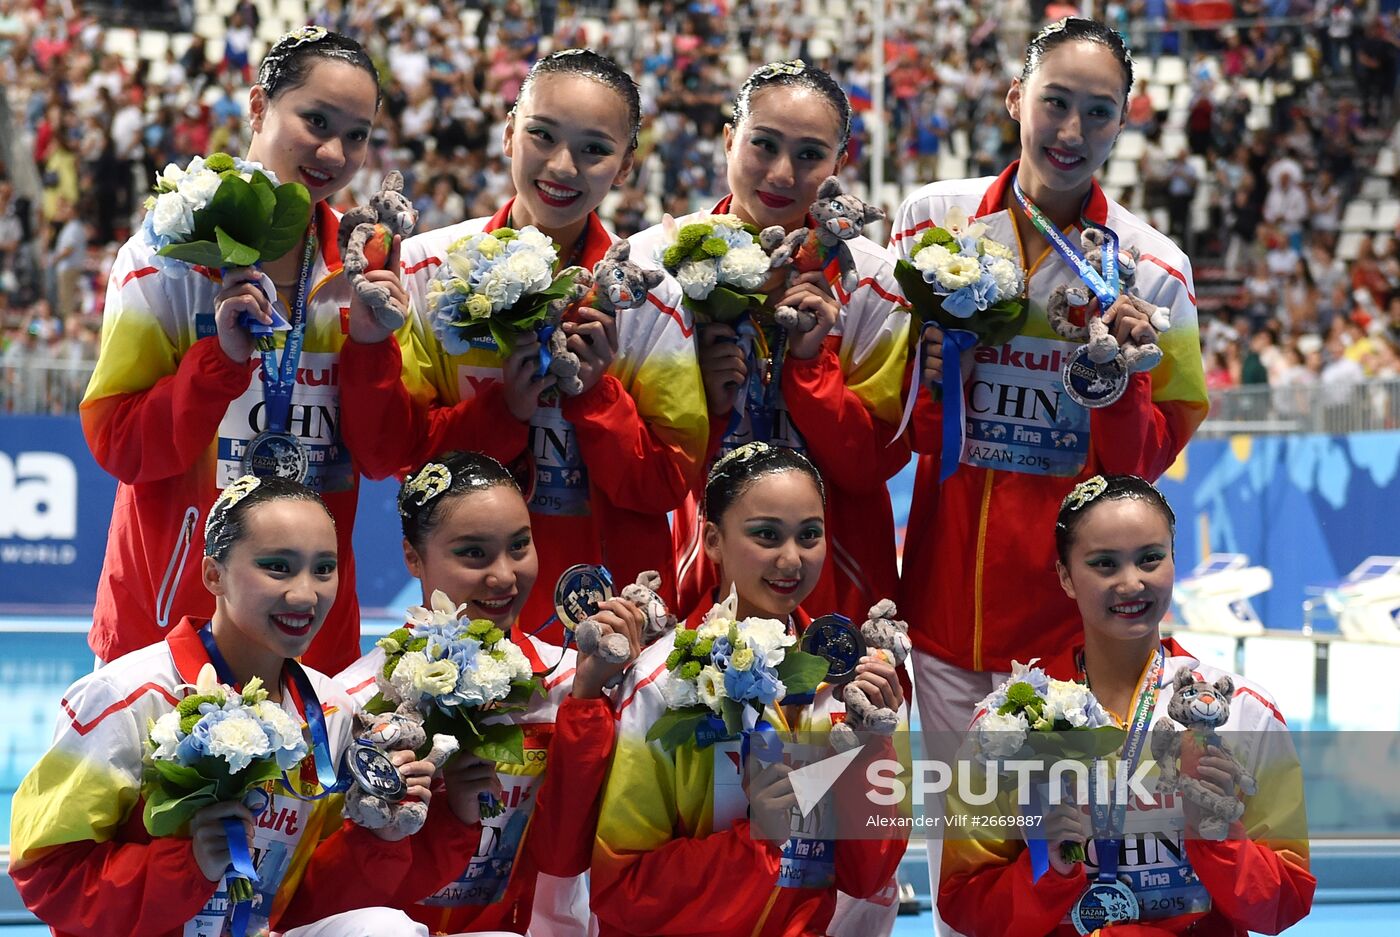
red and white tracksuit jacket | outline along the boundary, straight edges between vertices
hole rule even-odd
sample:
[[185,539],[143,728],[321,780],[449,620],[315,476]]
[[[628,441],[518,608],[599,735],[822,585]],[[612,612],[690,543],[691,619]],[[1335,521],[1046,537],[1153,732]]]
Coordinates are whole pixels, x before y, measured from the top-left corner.
[[[1300,767],[1281,714],[1262,687],[1231,673],[1235,686],[1228,722],[1220,729],[1225,746],[1258,781],[1258,793],[1244,798],[1245,811],[1222,842],[1186,835],[1182,797],[1176,794],[1156,795],[1151,805],[1132,800],[1125,817],[1118,878],[1131,886],[1142,908],[1140,922],[1106,927],[1094,933],[1115,937],[1161,937],[1181,933],[1202,937],[1245,937],[1251,931],[1276,935],[1308,914],[1317,880],[1308,870],[1308,843]],[[948,792],[949,836],[945,838],[938,909],[947,923],[968,937],[1070,937],[1077,933],[1068,915],[1097,870],[1097,847],[1088,843],[1088,867],[1065,877],[1052,869],[1032,883],[1030,855],[1022,838],[1005,839],[1007,829],[986,819],[1017,810],[1011,791],[984,807],[970,808],[960,798],[955,787]],[[1169,638],[1153,724],[1167,716],[1174,674],[1185,667],[1211,683],[1227,672],[1202,663]],[[1046,674],[1055,679],[1078,680],[1077,646],[1042,664]],[[1158,772],[1153,767],[1142,785],[1151,792]]]
[[944,408],[921,390],[910,431],[913,448],[920,456],[903,558],[899,605],[916,649],[972,671],[1009,671],[1011,661],[1049,656],[1076,640],[1080,627],[1076,606],[1064,595],[1055,573],[1054,520],[1062,500],[1078,481],[1098,473],[1131,473],[1153,480],[1168,471],[1207,411],[1190,262],[1173,243],[1093,186],[1085,216],[1116,231],[1123,246],[1141,249],[1135,288],[1144,299],[1170,309],[1172,325],[1159,339],[1165,358],[1151,372],[1132,375],[1125,395],[1111,406],[1087,411],[1069,399],[1058,376],[1060,363],[1077,345],[1059,338],[1046,323],[1045,305],[1054,287],[1080,283],[1073,270],[1048,248],[1036,259],[1020,245],[1011,212],[1014,163],[1001,176],[940,182],[923,187],[906,200],[895,216],[891,248],[906,261],[922,230],[942,222],[953,207],[989,225],[984,236],[1017,249],[1026,273],[1030,312],[1022,333],[1004,347],[975,349],[973,377],[964,385],[967,438],[960,467],[946,482],[938,483]]
[[[833,848],[823,876],[798,858],[786,859],[780,845],[751,836],[746,801],[740,790],[739,742],[721,742],[702,750],[689,741],[670,754],[644,736],[667,707],[659,687],[674,640],[674,631],[645,649],[619,691],[617,747],[605,787],[591,872],[594,911],[603,937],[631,935],[704,934],[713,937],[824,935],[835,906],[837,889],[860,899],[876,894],[890,881],[905,851],[907,830],[891,829],[885,838],[839,838],[821,848]],[[804,743],[844,718],[844,702],[824,683],[812,702],[795,711],[769,705],[764,716],[788,744],[801,732]],[[842,774],[836,788],[842,805],[866,804],[865,766],[869,759],[896,757],[887,743],[870,743],[866,752]],[[801,608],[792,616],[799,632],[811,622]],[[684,626],[697,628],[704,614],[698,610]]]
[[[77,682],[65,692],[53,746],[21,782],[13,803],[10,872],[27,907],[60,937],[107,937],[116,933],[179,937],[223,933],[231,910],[222,880],[211,883],[197,865],[189,836],[150,837],[143,822],[142,778],[151,724],[186,697],[209,658],[196,630],[206,623],[184,618],[164,640],[120,658]],[[401,905],[450,880],[460,866],[458,856],[476,849],[482,827],[457,821],[444,796],[432,798],[427,826],[422,833],[392,844],[341,818],[342,796],[310,801],[288,795],[276,782],[267,784],[270,804],[257,820],[250,846],[259,875],[250,927],[287,929],[361,907]],[[332,758],[337,765],[351,740],[354,706],[335,681],[306,669],[325,717]],[[314,794],[318,787],[312,754],[290,775],[302,796]],[[304,721],[303,702],[292,683],[284,681],[282,705],[293,717]]]
[[[222,286],[218,272],[171,262],[164,271],[138,233],[120,249],[109,281],[98,362],[81,407],[82,426],[96,461],[119,481],[89,640],[97,657],[109,661],[163,639],[183,616],[212,616],[215,602],[200,580],[204,522],[221,488],[240,477],[243,448],[267,426],[257,356],[242,364],[231,361],[221,350],[215,333],[213,299]],[[336,672],[359,657],[359,618],[351,538],[358,498],[358,473],[345,442],[341,400],[342,362],[351,293],[338,256],[339,215],[320,202],[314,214],[319,251],[313,262],[304,345],[293,391],[289,428],[309,450],[309,485],[320,493],[336,522],[340,586],[336,601],[304,661],[326,672]],[[281,297],[277,307],[286,316],[289,297]],[[278,357],[285,333],[277,333]]]
[[[621,588],[644,570],[658,569],[664,577],[662,596],[674,600],[670,545],[666,513],[680,505],[700,469],[708,426],[689,317],[679,305],[679,290],[669,278],[650,294],[648,304],[618,315],[619,350],[606,376],[590,391],[576,397],[547,395],[528,425],[511,415],[500,386],[503,357],[495,348],[472,348],[464,355],[448,355],[433,331],[425,302],[427,287],[453,241],[506,225],[512,202],[495,214],[416,236],[403,243],[402,262],[412,308],[412,336],[369,345],[348,342],[344,383],[349,409],[377,416],[347,429],[347,438],[365,472],[376,479],[407,472],[444,450],[478,450],[499,459],[520,477],[530,509],[542,584],[525,605],[520,621],[529,631],[552,615],[552,587],[563,570],[575,563],[604,563]],[[595,214],[590,215],[578,263],[590,270],[614,241]],[[547,642],[562,643],[562,629],[557,624],[539,633]]]
[[[909,460],[908,440],[895,438],[907,365],[909,319],[894,277],[891,252],[862,236],[849,241],[860,282],[848,296],[841,286],[835,262],[825,271],[842,310],[818,354],[810,359],[785,358],[780,399],[774,414],[772,443],[803,451],[820,471],[827,490],[828,559],[816,588],[805,604],[821,613],[836,611],[860,622],[874,602],[894,596],[897,585],[894,520],[886,483]],[[704,477],[700,477],[675,515],[673,526],[680,608],[685,613],[705,604],[719,582],[702,548]],[[747,414],[733,432],[727,434],[729,415],[710,420],[706,463],[753,438]],[[668,244],[659,224],[631,237],[634,256],[655,258]],[[726,196],[711,213],[729,212],[732,197]],[[677,220],[681,226],[700,217],[698,213]]]
[[[524,934],[530,926],[538,874],[566,877],[581,875],[589,866],[603,783],[613,748],[616,721],[608,698],[581,700],[571,696],[578,652],[553,646],[528,636],[514,638],[538,674],[553,671],[542,678],[546,695],[533,697],[526,711],[510,717],[524,729],[524,765],[498,764],[504,812],[482,821],[482,834],[476,850],[456,855],[452,880],[403,910],[435,933],[505,931]],[[383,669],[384,653],[377,648],[336,677],[360,706],[376,694],[375,676]],[[587,934],[587,921],[579,921],[577,933]]]

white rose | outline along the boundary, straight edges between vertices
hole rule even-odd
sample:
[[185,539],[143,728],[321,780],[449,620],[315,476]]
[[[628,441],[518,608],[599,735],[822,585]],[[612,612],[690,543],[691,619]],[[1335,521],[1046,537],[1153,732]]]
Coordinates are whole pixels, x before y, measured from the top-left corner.
[[192,210],[198,210],[207,206],[222,183],[222,179],[214,172],[188,173],[178,186],[177,191],[182,198],[189,204]]
[[518,232],[517,242],[528,247],[531,251],[535,251],[548,256],[551,262],[558,257],[553,241],[533,226],[528,226]]
[[427,655],[421,651],[412,651],[404,654],[399,660],[390,678],[390,683],[402,700],[416,700],[418,696],[415,687],[418,674],[430,664]]
[[695,684],[681,678],[674,673],[669,672],[664,675],[660,685],[660,690],[668,708],[679,709],[698,704],[700,700]]
[[193,232],[193,214],[189,205],[178,192],[168,192],[157,196],[153,210],[152,225],[157,236],[171,238],[181,238]]
[[157,187],[165,187],[172,190],[176,189],[186,174],[185,170],[174,163],[169,163],[157,178]]
[[1009,259],[997,258],[988,265],[988,270],[996,284],[999,298],[1008,299],[1019,295],[1021,288],[1021,271],[1018,265]]
[[702,300],[708,297],[718,283],[718,264],[712,260],[689,262],[681,266],[676,275],[677,282],[687,296],[693,299]]
[[977,722],[976,733],[978,747],[983,758],[987,760],[1010,758],[1019,752],[1024,744],[1028,725],[1024,716],[1018,712],[1004,716],[994,712],[988,712]]
[[157,745],[153,757],[166,760],[173,759],[181,739],[179,727],[180,721],[178,712],[173,710],[159,718],[151,727],[150,738]]
[[744,621],[740,627],[741,637],[753,652],[758,660],[769,667],[776,667],[784,658],[784,649],[796,643],[796,637],[788,633],[785,624],[777,620],[752,618]]
[[225,758],[232,773],[244,770],[253,760],[267,757],[272,751],[268,737],[260,723],[247,712],[243,710],[232,712],[210,728],[208,752],[213,756]]
[[1015,256],[1011,248],[1000,242],[985,238],[980,241],[980,246],[985,254],[1001,259],[1013,260]]
[[728,251],[719,261],[719,279],[734,285],[741,291],[752,291],[761,286],[769,277],[771,259],[760,247],[754,245]]
[[715,713],[719,713],[721,700],[725,697],[722,673],[713,665],[707,665],[701,669],[696,681],[696,690],[700,700]]
[[913,266],[922,273],[926,274],[925,279],[929,279],[927,275],[935,273],[946,265],[952,258],[951,252],[941,245],[930,244],[915,254],[912,259]]
[[948,262],[937,270],[936,277],[939,285],[950,291],[955,291],[977,282],[981,277],[981,265],[977,259],[958,255],[952,255]]

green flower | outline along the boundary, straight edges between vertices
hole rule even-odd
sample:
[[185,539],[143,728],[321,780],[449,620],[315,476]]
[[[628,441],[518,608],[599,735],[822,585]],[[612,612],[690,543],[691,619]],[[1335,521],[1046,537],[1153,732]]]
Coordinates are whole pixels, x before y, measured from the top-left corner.
[[699,661],[692,660],[684,664],[680,669],[680,676],[686,680],[693,680],[697,678],[701,671],[702,667]]
[[504,635],[503,631],[497,627],[492,627],[482,639],[483,643],[488,646],[493,646],[497,644],[503,639]]
[[682,662],[685,658],[685,652],[678,648],[670,653],[666,661],[666,666],[668,670],[674,671]]
[[205,703],[210,703],[221,707],[224,701],[221,697],[211,694],[195,694],[187,697],[180,701],[176,708],[180,718],[180,730],[187,735],[191,733],[202,717],[198,707]]
[[716,258],[723,257],[729,250],[728,244],[721,238],[712,236],[705,239],[700,245],[700,250],[702,254],[708,257]]
[[693,654],[697,657],[704,658],[709,656],[713,647],[713,638],[707,638],[697,642],[694,649]]
[[471,621],[466,630],[468,635],[481,640],[495,625],[487,619],[475,619]]
[[935,226],[924,233],[916,243],[911,255],[916,254],[921,250],[931,245],[947,246],[954,243],[956,239],[947,230]]
[[676,630],[674,642],[677,648],[684,649],[692,647],[696,642],[696,631],[687,628],[687,629]]
[[232,157],[226,153],[218,152],[207,157],[205,161],[205,167],[214,172],[222,173],[231,170],[235,169],[235,163]]

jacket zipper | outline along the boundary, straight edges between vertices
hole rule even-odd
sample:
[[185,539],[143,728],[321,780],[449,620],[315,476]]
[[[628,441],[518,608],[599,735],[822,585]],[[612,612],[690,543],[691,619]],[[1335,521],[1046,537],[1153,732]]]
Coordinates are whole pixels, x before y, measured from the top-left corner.
[[192,543],[194,527],[199,515],[198,507],[190,506],[185,511],[179,536],[156,596],[157,615],[156,620],[157,626],[162,629],[168,627],[170,614],[180,579],[182,575]]

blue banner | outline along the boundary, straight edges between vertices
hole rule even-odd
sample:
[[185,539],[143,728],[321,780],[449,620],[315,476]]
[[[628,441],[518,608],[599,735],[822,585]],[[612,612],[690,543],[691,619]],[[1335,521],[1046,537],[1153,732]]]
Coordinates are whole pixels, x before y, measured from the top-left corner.
[[0,613],[91,614],[116,491],[116,481],[96,464],[87,446],[78,417],[7,415],[0,419]]
[[[1310,588],[1335,583],[1369,555],[1400,555],[1395,505],[1400,483],[1400,431],[1343,435],[1248,436],[1195,440],[1159,483],[1178,515],[1177,574],[1185,577],[1207,553],[1242,553],[1273,572],[1273,590],[1252,600],[1268,628],[1300,628],[1302,602]],[[89,614],[94,601],[116,489],[116,482],[92,460],[76,416],[6,416],[0,417],[0,614]],[[403,565],[396,481],[362,482],[354,541],[360,603],[370,615],[386,609],[396,615],[422,597]],[[915,476],[912,464],[889,482],[901,536]]]

